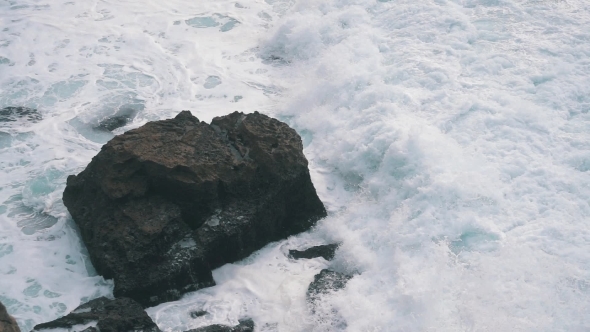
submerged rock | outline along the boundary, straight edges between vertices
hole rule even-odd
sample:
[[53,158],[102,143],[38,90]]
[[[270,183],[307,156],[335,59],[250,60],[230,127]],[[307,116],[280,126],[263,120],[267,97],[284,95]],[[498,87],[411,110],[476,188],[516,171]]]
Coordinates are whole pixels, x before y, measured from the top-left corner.
[[309,309],[314,316],[319,325],[329,326],[331,331],[343,331],[347,329],[347,325],[346,321],[338,311],[329,301],[326,301],[326,296],[331,293],[336,292],[344,288],[352,276],[325,269],[314,277],[314,281],[308,286],[307,297],[308,305]]
[[57,319],[53,321],[36,325],[34,330],[66,329],[71,330],[74,325],[87,332],[114,332],[125,331],[148,332],[159,332],[160,330],[143,309],[141,305],[132,299],[126,298],[121,298],[113,300],[103,297],[101,297],[80,306],[66,316]]
[[353,277],[348,275],[327,269],[323,269],[314,277],[314,281],[309,285],[307,293],[307,298],[309,303],[314,304],[318,300],[324,295],[344,288],[346,285],[346,283]]
[[117,113],[102,120],[98,122],[98,124],[92,129],[100,131],[112,131],[116,129],[124,126],[131,122],[136,115],[138,111],[134,109],[130,108],[121,108]]
[[182,293],[213,285],[211,270],[224,264],[242,259],[269,243],[306,230],[327,213],[312,184],[299,135],[284,123],[257,113],[245,115],[237,112],[213,119],[211,125],[201,122],[188,111],[183,111],[173,119],[152,122],[114,138],[105,145],[83,172],[68,178],[63,201],[78,225],[96,270],[105,277],[115,279],[115,296],[130,297],[147,306],[178,299]]
[[41,115],[36,109],[25,107],[18,107],[7,107],[0,109],[0,122],[15,122],[20,120],[24,120],[32,122],[37,122],[43,119]]
[[255,325],[252,319],[245,319],[243,320],[239,320],[239,325],[233,326],[220,325],[218,324],[199,328],[190,330],[185,332],[253,332]]
[[20,329],[18,325],[13,317],[9,315],[4,305],[0,302],[0,332],[20,332]]
[[328,261],[333,259],[336,251],[339,245],[340,244],[330,244],[326,245],[321,245],[312,247],[302,251],[296,250],[289,250],[289,257],[296,259],[310,259],[315,258],[322,257]]
[[198,311],[194,311],[190,312],[191,319],[192,318],[198,318],[204,316],[208,314],[208,312],[203,310],[196,310]]

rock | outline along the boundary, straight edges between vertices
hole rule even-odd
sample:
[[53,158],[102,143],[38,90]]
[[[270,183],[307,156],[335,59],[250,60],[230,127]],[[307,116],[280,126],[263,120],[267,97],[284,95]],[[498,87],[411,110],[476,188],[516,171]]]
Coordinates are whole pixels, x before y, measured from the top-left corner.
[[1,109],[0,110],[0,122],[15,122],[21,119],[32,122],[37,122],[43,119],[40,113],[35,109],[24,107],[6,107]]
[[338,291],[344,288],[352,276],[325,269],[314,277],[314,281],[309,285],[307,293],[307,299],[310,311],[316,318],[316,320],[320,325],[329,326],[331,331],[344,331],[347,329],[347,325],[346,321],[338,311],[329,301],[324,300],[325,295]]
[[225,264],[242,259],[269,243],[306,230],[327,214],[312,185],[299,135],[284,123],[257,113],[245,115],[237,112],[213,119],[211,125],[201,122],[188,111],[183,111],[173,119],[153,122],[115,137],[104,146],[82,173],[68,178],[63,200],[79,228],[96,270],[106,278],[115,278],[115,296],[131,297],[146,307],[178,299],[182,293],[213,285],[211,270]]
[[255,325],[252,319],[245,319],[243,320],[239,320],[239,325],[233,326],[234,327],[223,325],[218,324],[199,328],[190,330],[185,332],[253,332]]
[[137,332],[159,332],[160,330],[143,309],[141,305],[132,299],[126,298],[120,298],[112,300],[105,297],[101,297],[80,306],[67,315],[50,322],[39,324],[34,327],[35,331],[50,329],[71,329],[76,325],[91,325],[83,331],[92,332],[98,331],[103,332],[136,331]]
[[312,247],[307,249],[303,251],[295,250],[289,250],[289,257],[296,259],[310,259],[320,257],[322,257],[328,261],[333,259],[335,254],[336,249],[338,248],[339,244],[330,244],[326,245],[321,245]]
[[0,302],[0,332],[20,332],[20,329],[17,323],[14,318],[9,315],[4,305]]
[[117,113],[102,120],[92,129],[102,131],[111,131],[118,128],[122,127],[126,125],[133,120],[137,113],[137,110],[130,108],[121,108]]
[[204,316],[208,314],[208,312],[203,310],[197,310],[199,311],[194,311],[190,312],[191,319],[192,318],[196,318]]
[[309,303],[313,304],[316,302],[325,294],[343,289],[348,281],[353,277],[348,275],[326,269],[322,269],[314,278],[314,281],[309,285],[307,293],[307,298]]

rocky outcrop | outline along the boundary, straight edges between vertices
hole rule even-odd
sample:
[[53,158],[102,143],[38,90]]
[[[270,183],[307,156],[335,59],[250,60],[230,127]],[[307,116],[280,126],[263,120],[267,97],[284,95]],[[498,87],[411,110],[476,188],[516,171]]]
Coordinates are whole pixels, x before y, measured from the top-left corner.
[[4,305],[0,302],[0,332],[20,332],[20,329],[14,318],[9,315]]
[[268,243],[306,230],[327,214],[312,185],[299,135],[284,123],[257,113],[247,115],[237,112],[213,119],[211,124],[201,122],[188,111],[183,111],[173,119],[152,122],[114,138],[105,145],[83,172],[68,178],[63,200],[78,226],[96,270],[105,277],[115,279],[115,296],[131,297],[146,306],[177,299],[182,293],[213,285],[211,270],[227,263],[242,259]]
[[243,320],[239,320],[239,325],[234,326],[230,326],[222,325],[217,324],[190,330],[185,332],[253,332],[255,325],[252,319],[245,319]]
[[296,250],[289,250],[289,257],[295,259],[311,259],[321,257],[328,261],[333,259],[336,251],[339,245],[340,244],[329,244],[327,245],[321,245],[312,247],[302,251]]
[[63,329],[74,330],[73,327],[77,327],[85,332],[116,332],[125,331],[148,332],[159,332],[160,330],[143,309],[141,305],[132,299],[126,298],[121,298],[113,300],[103,297],[101,297],[80,306],[67,315],[53,321],[41,324],[35,326],[34,331],[57,329]]

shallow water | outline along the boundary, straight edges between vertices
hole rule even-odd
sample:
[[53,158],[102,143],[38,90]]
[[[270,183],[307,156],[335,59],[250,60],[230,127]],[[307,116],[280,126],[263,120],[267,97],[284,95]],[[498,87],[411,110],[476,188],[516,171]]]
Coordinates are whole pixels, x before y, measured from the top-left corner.
[[[0,122],[0,297],[25,331],[40,323],[64,315],[89,298],[112,294],[112,283],[95,275],[60,197],[68,174],[78,173],[114,134],[93,129],[103,118],[129,108],[137,114],[130,124],[113,132],[117,134],[151,120],[168,118],[187,108],[203,121],[236,110],[269,114],[286,122],[301,133],[315,186],[331,214],[312,231],[269,245],[248,259],[213,271],[218,286],[188,294],[181,300],[147,309],[162,330],[179,331],[213,323],[236,324],[239,317],[252,317],[261,331],[582,331],[590,329],[590,228],[588,224],[590,171],[590,5],[580,0],[458,0],[452,1],[270,0],[263,1],[135,2],[125,1],[0,1],[0,107],[21,105],[39,108],[43,121]],[[318,315],[311,315],[305,303],[305,292],[314,275],[326,267],[355,275],[345,289],[326,298]],[[288,250],[333,241],[343,241],[334,261],[287,259]],[[194,319],[189,311],[207,310],[210,314]]]

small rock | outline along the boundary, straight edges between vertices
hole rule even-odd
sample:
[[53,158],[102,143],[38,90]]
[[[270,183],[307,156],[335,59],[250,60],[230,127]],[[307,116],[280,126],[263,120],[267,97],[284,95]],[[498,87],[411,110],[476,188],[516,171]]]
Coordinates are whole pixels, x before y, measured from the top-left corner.
[[307,293],[307,299],[311,313],[321,322],[330,326],[332,331],[342,331],[346,330],[347,326],[346,320],[339,313],[337,309],[333,307],[329,301],[324,301],[324,296],[330,293],[336,292],[344,288],[352,276],[325,269],[314,277],[314,281],[309,285]]
[[124,126],[131,122],[137,113],[137,110],[130,108],[123,108],[115,114],[104,119],[100,121],[97,126],[93,127],[93,129],[101,131],[113,131],[113,130]]
[[353,277],[345,274],[326,269],[322,269],[314,278],[314,281],[309,285],[307,293],[307,297],[309,302],[313,302],[324,294],[327,294],[344,288],[346,285],[346,283]]
[[244,319],[239,321],[239,325],[233,326],[234,327],[229,326],[216,324],[187,331],[185,332],[253,332],[255,325],[253,319]]
[[33,122],[37,122],[43,119],[41,115],[36,109],[25,107],[18,107],[7,107],[0,109],[0,122],[15,122],[22,119],[28,121]]
[[141,305],[133,300],[128,298],[122,298],[111,300],[105,297],[101,297],[80,306],[65,316],[50,322],[39,324],[34,327],[35,331],[50,329],[70,329],[76,325],[96,323],[95,327],[88,327],[84,332],[96,332],[94,331],[107,332],[132,331],[139,332],[159,332],[160,330],[143,309]]
[[321,245],[312,247],[302,251],[296,250],[289,250],[289,257],[296,259],[310,259],[320,257],[322,257],[328,261],[333,259],[335,254],[336,249],[338,248],[339,244],[329,244],[327,245]]
[[18,325],[13,317],[9,315],[4,305],[0,302],[0,332],[20,332],[20,329]]
[[197,310],[199,311],[194,311],[190,313],[191,318],[196,318],[204,316],[208,314],[208,312],[203,310]]

